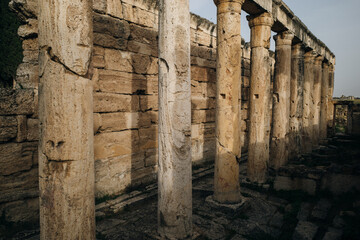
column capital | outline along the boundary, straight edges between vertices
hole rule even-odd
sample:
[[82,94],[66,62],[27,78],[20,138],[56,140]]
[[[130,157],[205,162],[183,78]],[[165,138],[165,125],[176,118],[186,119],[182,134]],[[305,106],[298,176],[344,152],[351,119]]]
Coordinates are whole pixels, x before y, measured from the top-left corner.
[[288,31],[284,31],[284,32],[279,33],[273,37],[276,42],[276,46],[285,45],[291,45],[292,43],[293,37],[294,39],[294,34],[292,32]]
[[264,12],[264,13],[257,15],[251,15],[247,16],[247,19],[249,23],[249,27],[252,28],[252,27],[261,25],[270,26],[270,27],[273,25],[274,21],[272,16],[273,15],[267,12]]
[[335,68],[335,66],[334,65],[330,63],[329,66],[329,70],[330,72],[334,72]]
[[303,58],[304,56],[304,48],[302,43],[298,43],[293,45],[292,46],[292,58]]
[[304,62],[306,63],[313,62],[316,56],[316,52],[312,50],[307,52],[304,54]]
[[329,62],[323,62],[322,65],[323,68],[329,69],[330,66]]
[[246,1],[244,0],[214,0],[214,3],[217,7],[219,4],[226,3],[237,3],[241,5]]
[[315,65],[321,65],[324,59],[324,57],[320,55],[320,56],[315,57],[314,62]]

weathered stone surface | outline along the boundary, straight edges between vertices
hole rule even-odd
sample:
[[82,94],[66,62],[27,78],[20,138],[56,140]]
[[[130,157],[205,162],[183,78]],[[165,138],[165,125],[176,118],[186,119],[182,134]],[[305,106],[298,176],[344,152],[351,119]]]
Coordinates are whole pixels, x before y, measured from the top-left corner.
[[320,109],[322,85],[321,83],[322,77],[322,65],[323,57],[319,56],[315,58],[314,65],[314,81],[312,93],[313,99],[313,106],[311,110],[313,116],[312,123],[313,130],[312,131],[313,134],[312,139],[313,149],[314,149],[318,146],[319,142],[320,124]]
[[30,141],[35,141],[39,140],[39,120],[37,119],[36,119],[31,118],[27,119],[27,140]]
[[95,187],[96,197],[101,197],[105,195],[109,195],[118,194],[131,184],[131,166],[132,158],[131,154],[126,154],[128,155],[123,155],[116,157],[108,159],[101,159],[95,160]]
[[194,80],[201,82],[209,82],[207,81],[215,82],[216,80],[216,74],[214,69],[204,67],[192,66],[191,69],[191,79]]
[[327,230],[327,231],[324,236],[323,240],[338,240],[342,239],[343,231],[341,230],[329,227]]
[[120,71],[127,72],[131,73],[132,71],[131,54],[128,52],[121,51],[113,49],[105,49],[104,55],[105,57],[105,68],[111,70],[115,70]]
[[290,90],[291,68],[291,46],[294,35],[290,32],[284,32],[277,35],[274,38],[276,42],[276,56],[275,75],[273,91],[273,101],[272,124],[271,132],[270,155],[270,166],[277,169],[287,163],[288,159],[288,143],[290,108]]
[[[38,177],[38,171],[37,167],[33,167],[28,172],[27,170],[4,176],[0,175],[0,202],[3,203],[21,200],[29,198],[34,198],[39,196]],[[36,149],[36,145],[32,148]]]
[[147,91],[147,80],[145,76],[139,74],[122,72],[110,70],[106,70],[98,69],[98,80],[99,90],[102,92],[112,93],[135,94],[139,93],[145,94]]
[[16,73],[16,84],[21,87],[19,88],[26,89],[38,88],[39,75],[38,68],[39,68],[37,64],[29,63],[21,63],[18,67]]
[[118,0],[108,0],[107,2],[106,0],[107,6],[107,14],[108,14],[117,18],[123,18],[122,6],[122,2]]
[[314,207],[312,211],[311,216],[312,217],[316,219],[324,220],[327,218],[329,211],[331,207],[331,202],[327,199],[320,199],[316,205]]
[[321,97],[320,116],[320,131],[319,131],[321,139],[325,139],[327,136],[327,119],[328,103],[328,99],[329,79],[329,64],[327,63],[323,63],[323,68],[321,86]]
[[29,143],[8,143],[6,144],[0,144],[0,162],[2,167],[0,169],[0,175],[10,175],[14,173],[31,169],[32,165],[32,161],[33,153],[32,148],[29,149]]
[[37,37],[38,29],[38,21],[35,19],[28,19],[26,24],[20,26],[18,30],[18,35],[23,38],[30,38]]
[[303,178],[295,178],[280,176],[276,176],[274,183],[274,189],[278,191],[279,190],[284,190],[288,191],[293,190],[301,190],[306,192],[311,195],[315,195],[316,193],[316,184],[315,180]]
[[0,88],[0,114],[2,115],[6,115],[29,114],[33,114],[34,112],[34,100],[35,102],[34,95],[35,95],[33,90],[29,89],[15,89],[17,90],[10,89]]
[[139,150],[139,135],[137,130],[129,130],[127,131],[115,132],[103,133],[97,134],[94,138],[94,148],[95,160],[98,160],[108,158],[112,158],[124,155],[128,155]]
[[290,93],[290,121],[289,125],[290,129],[289,138],[289,159],[293,159],[297,157],[301,153],[302,147],[301,148],[302,129],[303,125],[302,121],[303,113],[303,105],[304,97],[303,93],[304,85],[304,50],[302,45],[303,44],[299,43],[292,46],[291,72]]
[[93,18],[94,24],[94,44],[117,49],[126,49],[127,44],[127,40],[130,34],[130,30],[128,22],[123,20],[119,20],[112,17],[106,15],[94,14]]
[[94,166],[93,125],[93,100],[93,90],[92,83],[89,78],[89,69],[93,43],[92,30],[93,32],[91,1],[53,1],[39,0],[39,47],[40,51],[39,62],[39,73],[40,77],[39,90],[39,120],[40,130],[39,153],[40,225],[40,239],[95,239]]
[[240,193],[239,176],[239,166],[237,160],[241,157],[240,128],[240,112],[241,86],[240,82],[241,78],[241,35],[240,31],[241,13],[241,8],[244,0],[230,1],[214,1],[217,6],[217,49],[216,82],[217,86],[216,99],[216,152],[214,178],[214,200],[223,203],[240,203],[242,198]]
[[31,199],[27,199],[23,201],[17,201],[10,203],[6,204],[4,214],[3,212],[6,221],[10,222],[19,223],[25,223],[38,221],[39,217],[39,199],[37,198],[33,198]]
[[17,123],[17,134],[16,141],[18,142],[22,142],[26,140],[27,136],[27,119],[26,115],[18,115],[17,117],[16,115]]
[[269,57],[269,52],[271,33],[271,27],[273,23],[273,19],[269,13],[265,13],[258,16],[248,18],[251,29],[251,62],[250,93],[249,106],[250,110],[249,119],[249,138],[248,155],[247,174],[251,181],[262,183],[266,181],[267,169],[269,162],[269,137],[266,131],[270,128],[270,109],[268,109],[268,103],[270,100],[270,89],[271,75]]
[[[44,49],[51,57],[56,58],[68,68],[72,71],[80,75],[84,75],[87,74],[91,55],[93,40],[91,36],[93,28],[92,27],[92,18],[90,2],[88,1],[56,1],[52,2],[44,1],[39,1],[39,9],[52,9],[45,11],[40,11],[39,20],[39,43],[40,49]],[[40,62],[40,69],[44,69],[46,63],[42,58],[43,62]]]
[[321,189],[324,190],[328,190],[333,194],[338,195],[355,190],[360,190],[360,176],[352,175],[339,174],[333,173],[329,173],[324,176],[321,181]]
[[14,10],[18,15],[19,18],[24,21],[29,18],[36,18],[36,17],[38,14],[38,2],[35,0],[25,0],[27,1],[21,0],[11,0],[9,4],[10,9]]
[[107,112],[117,112],[121,111],[122,112],[124,111],[129,112],[138,111],[139,109],[139,97],[135,95],[134,96],[130,95],[123,95],[119,94],[107,93],[95,92],[94,95],[94,112],[104,113]]
[[310,216],[311,206],[311,204],[307,202],[301,204],[300,209],[297,215],[297,219],[300,221],[307,221],[309,216]]
[[303,221],[299,221],[298,224],[295,229],[292,240],[310,240],[314,239],[316,233],[318,229],[318,227],[314,224],[310,222]]
[[139,124],[140,114],[142,113],[136,112],[118,112],[114,113],[105,113],[100,115],[101,120],[101,125],[98,130],[105,131],[121,131],[126,129],[130,129],[139,128]]
[[[189,1],[185,0],[167,1],[169,0],[159,0],[159,80],[159,143],[158,189],[158,232],[162,238],[184,239],[192,236],[192,194],[191,161],[191,94],[190,63],[190,24]],[[152,147],[154,147],[154,141],[145,141]],[[139,72],[134,66],[135,72]]]
[[311,109],[313,107],[312,102],[312,92],[314,80],[314,76],[313,63],[315,56],[315,54],[312,50],[304,54],[304,79],[303,102],[303,115],[302,119],[303,127],[302,148],[303,152],[310,152],[312,149],[312,138],[313,134],[312,131],[313,129],[311,125],[312,122]]
[[14,116],[0,116],[0,142],[5,142],[10,140],[11,139],[16,137],[17,135],[17,124],[16,117]]

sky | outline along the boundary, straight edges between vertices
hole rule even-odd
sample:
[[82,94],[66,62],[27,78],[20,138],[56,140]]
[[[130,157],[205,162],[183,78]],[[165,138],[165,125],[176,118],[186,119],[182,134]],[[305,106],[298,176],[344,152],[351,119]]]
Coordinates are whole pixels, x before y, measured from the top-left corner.
[[[335,75],[335,81],[334,96],[339,97],[342,95],[360,97],[360,20],[359,16],[360,4],[360,0],[283,0],[290,8],[294,12],[316,37],[325,43],[336,56]],[[216,8],[212,0],[190,0],[190,11],[215,23],[216,23]],[[246,17],[247,13],[242,11],[241,32],[242,36],[247,42],[250,41],[250,31]],[[271,49],[274,50],[274,40],[272,39]]]

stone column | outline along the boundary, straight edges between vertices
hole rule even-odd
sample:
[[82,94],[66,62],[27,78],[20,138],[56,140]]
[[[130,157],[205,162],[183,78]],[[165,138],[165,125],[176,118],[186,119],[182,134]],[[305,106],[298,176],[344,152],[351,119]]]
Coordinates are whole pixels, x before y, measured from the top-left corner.
[[252,182],[264,183],[266,180],[267,169],[269,162],[269,136],[266,132],[269,127],[270,122],[268,104],[270,100],[270,90],[271,74],[269,52],[271,33],[271,27],[274,22],[270,13],[262,13],[261,15],[248,17],[249,23],[251,30],[251,39],[250,43],[251,47],[251,64],[250,87],[250,96],[249,100],[250,104],[249,125],[249,142],[248,151],[247,174],[249,178]]
[[335,65],[331,64],[329,66],[329,79],[328,98],[328,114],[327,121],[328,127],[332,128],[334,119],[333,117],[334,115],[334,104],[333,100],[334,84],[334,75],[335,77],[334,70],[334,66]]
[[39,0],[38,28],[39,32],[39,71],[40,75],[39,90],[39,111],[40,131],[39,156],[40,218],[40,239],[95,239],[94,168],[93,137],[93,91],[89,68],[92,49],[92,18],[91,1],[81,0],[57,0],[51,1]]
[[321,96],[322,74],[322,62],[324,58],[321,56],[317,56],[314,61],[314,74],[313,95],[313,106],[311,110],[313,116],[312,123],[313,127],[312,134],[312,147],[315,148],[318,146],[319,142],[320,120],[320,112]]
[[303,105],[303,98],[304,76],[304,50],[302,45],[303,44],[299,43],[292,46],[291,72],[290,89],[290,123],[289,146],[289,159],[295,158],[301,151],[301,141],[302,127]]
[[242,201],[240,192],[239,177],[239,169],[238,160],[241,154],[240,135],[240,109],[241,69],[241,36],[240,32],[241,20],[241,8],[244,0],[214,0],[217,7],[217,71],[216,94],[216,151],[214,181],[214,200],[220,203],[237,203]]
[[303,123],[302,148],[305,153],[311,152],[312,148],[312,139],[313,133],[311,113],[311,108],[313,107],[312,100],[312,95],[314,79],[314,65],[315,51],[310,51],[304,54],[304,80],[303,103],[303,116],[302,121]]
[[189,0],[161,0],[159,10],[159,154],[158,177],[158,232],[162,238],[171,239],[182,239],[190,237],[192,233],[192,178],[191,145],[191,92],[190,69],[190,25]]
[[273,108],[271,136],[270,155],[270,166],[277,169],[286,163],[288,159],[288,139],[289,127],[290,105],[290,90],[291,68],[291,50],[292,40],[294,36],[292,33],[287,31],[274,36],[276,43],[276,56],[275,75],[273,91]]
[[320,121],[320,139],[325,139],[327,136],[327,118],[328,98],[328,94],[329,74],[329,64],[327,63],[323,63],[322,83],[321,90],[321,102]]

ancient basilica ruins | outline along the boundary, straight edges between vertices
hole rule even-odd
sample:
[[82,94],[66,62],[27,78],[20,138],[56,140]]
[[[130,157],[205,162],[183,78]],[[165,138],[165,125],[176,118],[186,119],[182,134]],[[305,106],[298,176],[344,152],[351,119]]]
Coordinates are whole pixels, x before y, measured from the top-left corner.
[[[275,172],[300,155],[309,153],[331,134],[333,127],[334,106],[333,100],[335,56],[321,40],[317,39],[281,0],[214,0],[217,10],[217,25],[189,12],[189,0],[95,0],[91,1],[81,0],[11,0],[10,5],[24,23],[17,32],[23,41],[23,62],[19,65],[14,89],[1,89],[0,100],[0,213],[7,222],[19,222],[40,221],[40,239],[95,239],[95,199],[121,195],[139,186],[145,187],[155,183],[158,189],[157,205],[158,233],[162,238],[184,239],[192,236],[192,173],[194,166],[208,166],[214,164],[213,193],[207,197],[206,203],[232,209],[241,208],[245,201],[240,188],[240,164],[245,162],[247,183],[261,187],[269,182],[269,174]],[[288,186],[314,194],[319,186],[315,180],[309,178]],[[240,24],[250,24],[251,40],[248,44],[241,39]],[[247,23],[241,23],[241,9],[249,14]],[[269,50],[270,44],[274,39],[276,46],[275,53]],[[332,190],[332,185],[327,182],[323,187]],[[280,177],[275,184],[280,188],[282,184]],[[278,33],[272,40],[271,31]]]

